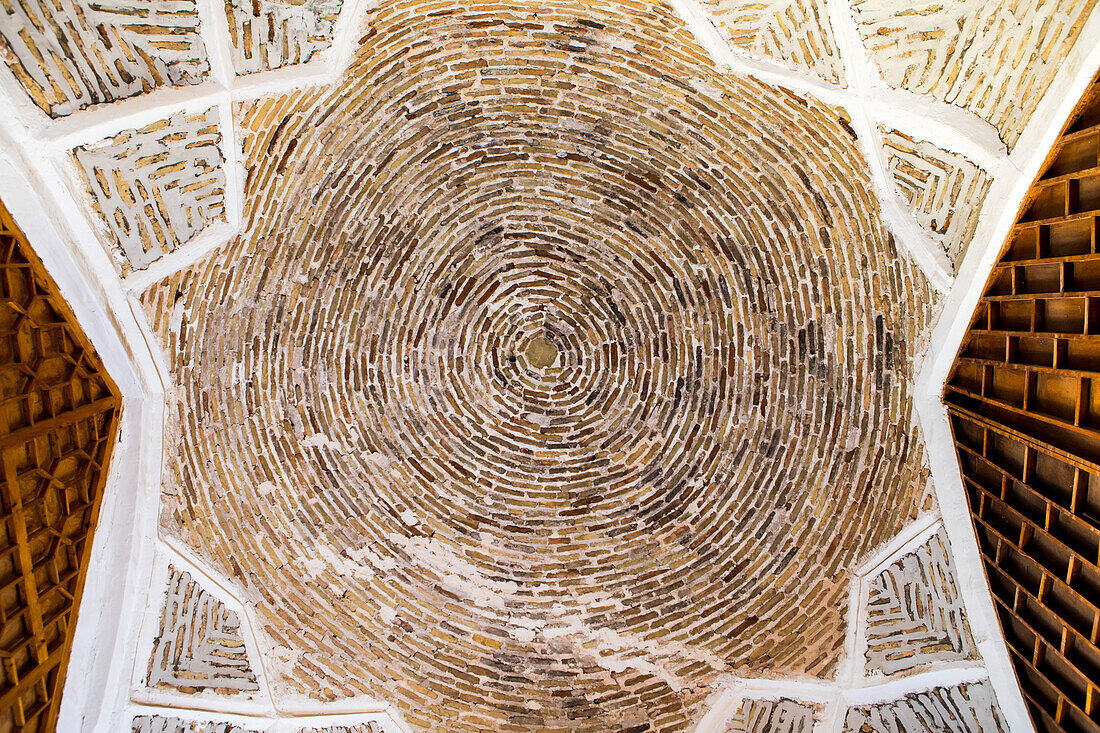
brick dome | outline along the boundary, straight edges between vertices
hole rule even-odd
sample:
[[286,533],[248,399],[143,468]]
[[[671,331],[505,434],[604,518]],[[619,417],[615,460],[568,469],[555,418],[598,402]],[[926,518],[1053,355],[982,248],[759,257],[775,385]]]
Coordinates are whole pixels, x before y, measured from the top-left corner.
[[438,731],[687,729],[715,677],[724,672],[829,676],[839,663],[850,565],[913,519],[926,497],[926,476],[910,405],[911,356],[927,322],[933,291],[884,231],[854,137],[841,111],[756,82],[720,76],[669,9],[662,5],[398,2],[370,11],[357,55],[340,84],[237,106],[246,139],[245,233],[227,248],[149,291],[144,300],[169,345],[177,389],[163,523],[245,587],[284,690],[330,701],[361,693],[395,701],[412,725]]

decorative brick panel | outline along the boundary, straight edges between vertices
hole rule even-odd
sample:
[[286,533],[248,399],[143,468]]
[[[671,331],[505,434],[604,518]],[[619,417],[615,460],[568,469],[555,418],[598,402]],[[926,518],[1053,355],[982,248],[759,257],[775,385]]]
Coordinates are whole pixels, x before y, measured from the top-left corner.
[[158,715],[143,715],[134,717],[132,722],[131,733],[257,733],[257,731],[227,722],[205,721],[195,721],[183,719],[176,717],[166,717]]
[[764,60],[769,60],[840,85],[845,83],[843,67],[824,0],[775,0],[760,2],[749,0],[703,0],[703,5],[734,49]]
[[97,209],[114,238],[123,272],[143,269],[188,241],[213,222],[226,220],[225,175],[217,110],[213,109],[197,114],[180,113],[136,130],[124,131],[102,142],[75,148],[74,154]]
[[53,117],[61,117],[88,106],[130,97],[163,86],[185,86],[203,81],[210,70],[205,48],[199,34],[199,17],[193,0],[19,0],[0,4],[0,55],[35,103]]
[[310,61],[314,54],[328,49],[333,41],[335,24],[344,0],[226,0],[225,9],[230,31],[233,64],[238,74],[246,74],[274,69]]
[[736,715],[727,725],[727,733],[813,733],[815,712],[813,707],[791,699],[769,700],[745,699]]
[[158,688],[168,688],[189,693],[210,689],[225,694],[248,693],[258,690],[257,680],[250,664],[238,617],[219,600],[200,587],[189,574],[170,567],[170,575],[158,634],[155,640],[148,675],[148,686]]
[[964,156],[944,150],[928,142],[917,140],[895,130],[884,130],[883,140],[888,160],[888,169],[897,188],[917,220],[934,239],[940,243],[956,267],[960,264],[977,228],[978,220],[991,180],[984,170]]
[[945,733],[995,733],[1008,730],[991,687],[987,681],[951,687],[938,687],[928,691],[908,695],[899,700],[877,705],[848,709],[844,731],[854,733],[911,733],[915,731],[935,731]]
[[939,662],[960,661],[977,657],[967,621],[963,601],[958,590],[946,532],[942,528],[917,550],[900,558],[872,580],[868,599],[867,644],[866,657],[868,671],[892,674]]
[[859,31],[869,52],[889,85],[928,95],[971,111],[996,126],[1009,146],[1014,145],[1096,5],[1096,0],[919,0],[901,3],[896,0],[854,0],[853,7]]

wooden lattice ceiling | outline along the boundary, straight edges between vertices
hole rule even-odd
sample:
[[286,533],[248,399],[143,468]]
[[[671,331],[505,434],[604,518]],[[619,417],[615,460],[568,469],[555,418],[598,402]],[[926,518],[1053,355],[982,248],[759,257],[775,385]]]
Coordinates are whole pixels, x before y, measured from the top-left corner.
[[1100,731],[1100,384],[1091,388],[1100,377],[1100,91],[1100,80],[1092,85],[1035,182],[981,300],[945,392],[972,515],[1003,630],[1031,714],[1039,731]]
[[4,207],[0,204],[0,395],[0,456],[3,462],[0,508],[3,520],[0,532],[0,731],[41,731],[54,729],[99,507],[102,499],[108,461],[117,432],[121,396],[50,278]]

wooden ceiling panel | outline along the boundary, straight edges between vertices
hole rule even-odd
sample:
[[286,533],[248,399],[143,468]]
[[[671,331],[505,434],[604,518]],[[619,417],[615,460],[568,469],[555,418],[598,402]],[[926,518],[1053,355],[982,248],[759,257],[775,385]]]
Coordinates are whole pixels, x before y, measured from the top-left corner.
[[108,462],[117,431],[121,396],[54,284],[5,209],[0,207],[0,480],[0,730],[46,731],[54,728],[96,521],[103,494]]
[[945,392],[971,512],[1006,641],[1032,717],[1039,731],[1100,731],[1100,384],[1092,385],[1100,375],[1100,248],[1100,83],[1093,83],[1035,182],[976,311]]

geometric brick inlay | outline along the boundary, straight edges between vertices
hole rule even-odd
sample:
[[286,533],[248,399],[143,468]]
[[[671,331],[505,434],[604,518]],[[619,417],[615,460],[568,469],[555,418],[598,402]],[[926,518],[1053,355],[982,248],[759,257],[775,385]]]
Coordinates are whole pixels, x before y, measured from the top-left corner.
[[890,674],[937,662],[956,661],[975,658],[976,653],[967,622],[963,602],[958,590],[946,532],[942,528],[918,549],[900,558],[878,575],[871,583],[868,601],[867,670]]
[[230,31],[233,65],[238,74],[260,72],[309,61],[314,54],[330,47],[333,40],[335,22],[344,0],[297,0],[291,3],[284,0],[226,0],[224,4]]
[[0,54],[35,104],[55,118],[88,106],[134,96],[160,86],[181,86],[203,82],[210,68],[199,32],[199,19],[195,0],[21,0],[0,3]]
[[169,568],[170,577],[159,631],[155,640],[149,667],[148,683],[150,687],[170,688],[189,693],[210,689],[227,694],[256,691],[258,687],[256,677],[251,668],[237,615],[193,581],[189,573]]
[[372,721],[348,726],[337,726],[321,728],[300,728],[297,733],[383,733],[383,729],[381,725]]
[[888,85],[923,94],[966,109],[993,124],[1010,147],[1014,145],[1096,5],[1096,0],[915,0],[906,3],[895,0],[854,0],[853,5],[859,32]]
[[96,207],[115,240],[124,273],[142,269],[188,241],[214,220],[225,220],[225,175],[217,110],[211,109],[204,113],[190,114],[180,113],[138,129],[125,131],[99,143],[75,148],[74,153]]
[[849,709],[846,717],[844,731],[854,733],[911,733],[930,731],[949,733],[995,733],[1008,730],[999,708],[992,688],[988,681],[949,687],[938,687],[928,691],[910,694],[896,701]]
[[946,151],[928,142],[917,140],[898,131],[883,129],[883,141],[888,159],[888,169],[899,192],[908,203],[910,210],[918,221],[944,249],[955,266],[961,262],[976,229],[980,212],[991,182],[985,171],[962,155]]
[[821,0],[772,0],[768,3],[751,0],[703,0],[702,4],[733,49],[764,60],[768,60],[840,85],[844,85],[844,72],[825,2]]
[[727,733],[813,733],[814,721],[814,707],[790,699],[770,700],[745,699],[736,716],[728,724]]
[[257,733],[253,729],[241,727],[228,722],[200,721],[187,720],[176,717],[166,717],[158,715],[143,715],[134,717],[131,728],[131,733]]

